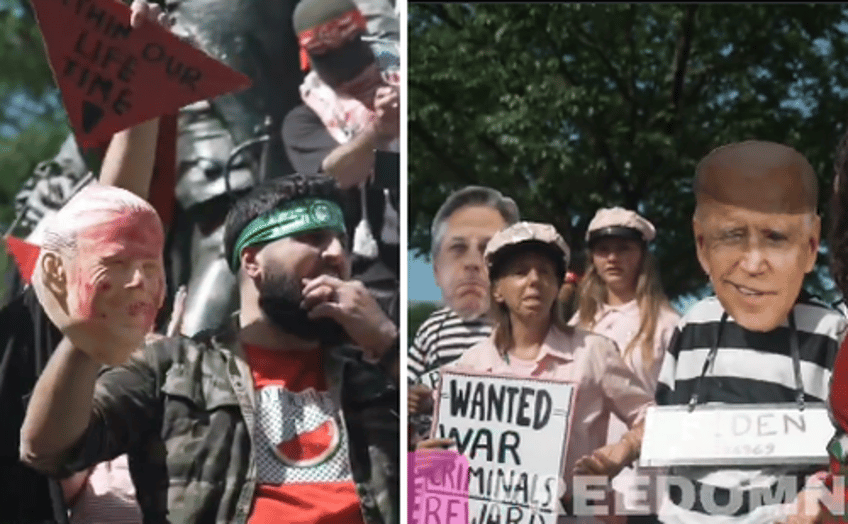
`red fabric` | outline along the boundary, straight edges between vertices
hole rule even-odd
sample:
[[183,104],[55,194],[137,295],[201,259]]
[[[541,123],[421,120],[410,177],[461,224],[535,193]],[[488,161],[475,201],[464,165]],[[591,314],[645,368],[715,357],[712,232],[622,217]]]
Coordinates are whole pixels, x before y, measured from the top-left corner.
[[21,277],[26,283],[30,283],[32,274],[40,252],[40,247],[10,235],[6,237],[7,250],[13,257],[18,267]]
[[305,72],[310,70],[310,62],[308,54],[305,48],[301,47],[299,55],[300,59],[301,70]]
[[244,344],[248,364],[251,369],[254,381],[254,387],[258,390],[269,385],[280,385],[293,392],[300,392],[311,386],[320,391],[327,390],[323,370],[323,352],[319,349],[307,351],[289,351],[275,350],[253,345]]
[[[848,337],[842,343],[835,359],[829,397],[828,401],[835,421],[843,431],[848,432]],[[838,457],[830,456],[829,465],[829,473],[825,480],[825,484],[832,492],[833,488],[833,476],[844,475],[844,466],[839,462]],[[828,515],[823,522],[846,522],[843,517]],[[846,490],[845,499],[848,504],[848,490]]]
[[301,47],[312,53],[321,54],[340,47],[356,35],[365,32],[367,25],[366,19],[358,9],[353,9],[327,22],[302,31],[298,35],[298,40]]
[[[276,524],[280,522],[334,524],[355,524],[364,523],[353,481],[291,484],[258,483],[255,491],[254,506],[247,524]],[[290,392],[301,392],[313,387],[316,391],[326,391],[326,380],[324,376],[323,352],[320,348],[309,351],[286,351],[274,350],[246,344],[244,348],[253,376],[256,391],[269,387],[283,387]]]
[[848,432],[848,337],[843,341],[839,350],[834,365],[829,400],[833,415],[835,419],[843,431]]
[[314,485],[310,484],[290,485],[284,488],[268,484],[258,484],[255,492],[254,507],[247,524],[279,524],[283,522],[296,524],[364,524],[353,483],[324,483]]
[[[829,459],[829,470],[823,480],[824,484],[830,492],[834,492],[834,476],[843,475],[842,467],[836,457],[830,456]],[[845,523],[844,515],[835,515],[830,513],[826,506],[822,505],[824,512],[824,516],[823,523],[827,524],[836,523]],[[846,507],[848,507],[848,490],[846,490],[842,493],[846,503]]]

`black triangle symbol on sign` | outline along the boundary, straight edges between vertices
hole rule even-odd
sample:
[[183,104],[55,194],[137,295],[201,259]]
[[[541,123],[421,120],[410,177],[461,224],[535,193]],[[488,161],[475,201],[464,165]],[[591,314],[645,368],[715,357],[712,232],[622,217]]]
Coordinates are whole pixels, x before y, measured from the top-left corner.
[[104,110],[100,107],[87,101],[82,101],[82,124],[84,132],[89,133],[100,121],[104,115]]

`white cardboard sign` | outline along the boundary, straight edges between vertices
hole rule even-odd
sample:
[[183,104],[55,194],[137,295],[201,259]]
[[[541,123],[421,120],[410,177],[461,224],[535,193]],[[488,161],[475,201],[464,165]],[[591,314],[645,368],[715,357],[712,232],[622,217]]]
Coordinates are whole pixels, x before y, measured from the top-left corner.
[[655,406],[648,409],[639,463],[643,467],[659,467],[679,465],[759,465],[794,464],[827,465],[826,446],[834,431],[824,403],[807,404],[803,412],[795,403],[783,404],[730,405],[726,404],[699,405],[690,413],[687,406]]
[[521,378],[463,373],[444,370],[440,384],[432,436],[438,438],[454,438],[457,442],[457,451],[468,459],[468,523],[475,524],[498,521],[519,524],[554,524],[560,507],[560,486],[576,389],[575,384],[528,378]]

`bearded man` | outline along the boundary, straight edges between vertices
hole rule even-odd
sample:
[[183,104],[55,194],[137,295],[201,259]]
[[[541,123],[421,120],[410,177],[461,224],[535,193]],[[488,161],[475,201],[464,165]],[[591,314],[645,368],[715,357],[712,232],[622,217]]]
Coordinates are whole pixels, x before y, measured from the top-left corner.
[[[225,252],[239,283],[240,309],[231,327],[215,334],[160,339],[131,354],[125,362],[98,374],[101,362],[120,362],[128,357],[100,344],[82,348],[67,337],[56,350],[36,385],[21,433],[21,459],[42,471],[62,475],[126,452],[145,522],[338,522],[390,523],[399,521],[398,448],[397,328],[359,282],[349,280],[350,269],[341,199],[333,179],[322,175],[294,175],[268,181],[234,204],[225,223]],[[97,317],[97,306],[93,318],[104,323],[124,321],[123,317]],[[115,234],[115,245],[130,244],[130,236]],[[143,267],[130,271],[133,281],[141,279]],[[71,294],[91,289],[85,286],[66,290]],[[126,264],[136,263],[130,252]]]

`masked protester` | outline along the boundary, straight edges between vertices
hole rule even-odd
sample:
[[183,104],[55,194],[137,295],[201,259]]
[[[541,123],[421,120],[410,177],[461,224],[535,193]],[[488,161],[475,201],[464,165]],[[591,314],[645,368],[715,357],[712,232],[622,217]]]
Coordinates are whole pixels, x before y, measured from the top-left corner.
[[492,188],[481,186],[467,186],[451,193],[436,213],[431,225],[431,254],[435,279],[442,293],[445,306],[433,312],[418,328],[408,352],[407,375],[409,383],[407,406],[410,414],[410,447],[430,431],[434,389],[438,383],[438,369],[462,355],[465,350],[490,335],[491,327],[489,316],[489,285],[486,265],[483,256],[487,243],[496,232],[518,221],[519,211],[514,201]]
[[[36,385],[22,429],[21,457],[26,463],[48,473],[63,475],[126,452],[144,521],[197,522],[217,521],[261,523],[281,521],[399,523],[398,446],[397,329],[360,282],[351,280],[341,201],[335,181],[323,175],[295,175],[271,179],[235,203],[227,218],[224,251],[239,284],[240,308],[230,327],[193,339],[164,337],[131,354],[126,362],[99,374],[100,364],[89,350],[66,339],[56,349]],[[130,245],[129,239],[116,232],[115,245]]]
[[[797,150],[782,144],[752,140],[724,145],[712,151],[697,165],[693,186],[696,200],[693,227],[697,257],[716,293],[690,307],[675,330],[660,372],[656,396],[658,405],[698,405],[707,403],[756,404],[822,402],[827,398],[833,358],[845,331],[845,318],[801,289],[804,276],[814,268],[819,246],[820,219],[817,213],[818,185],[812,166]],[[701,496],[713,496],[713,500],[685,500],[680,489],[668,488],[658,514],[660,522],[681,524],[727,522],[728,517],[709,510],[731,495],[740,502],[733,518],[738,522],[811,522],[822,508],[791,504],[818,468],[776,464],[762,467],[673,467],[669,474],[686,478]],[[782,493],[766,503],[757,503],[757,497],[763,490]]]
[[359,6],[350,0],[301,0],[295,8],[292,22],[301,50],[302,67],[309,70],[299,88],[302,103],[287,113],[282,126],[282,136],[288,158],[299,172],[322,172],[336,179],[347,195],[350,218],[356,225],[350,233],[354,275],[364,283],[396,321],[400,311],[396,293],[399,271],[399,206],[400,56],[397,39],[375,38],[367,33],[367,21]]

